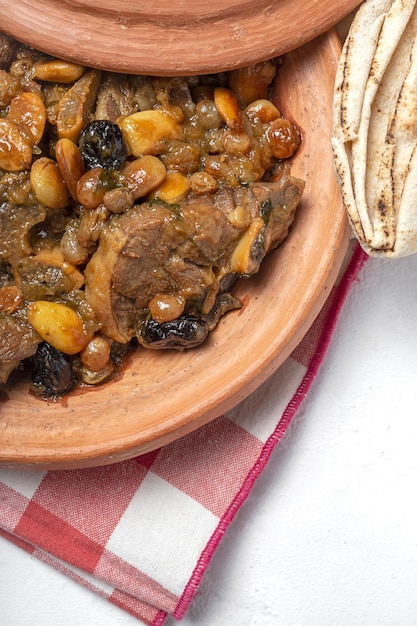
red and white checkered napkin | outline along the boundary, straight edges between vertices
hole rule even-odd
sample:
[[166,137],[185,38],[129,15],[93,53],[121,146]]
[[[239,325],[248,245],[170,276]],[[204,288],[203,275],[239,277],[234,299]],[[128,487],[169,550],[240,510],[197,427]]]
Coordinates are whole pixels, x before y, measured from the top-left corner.
[[179,619],[184,615],[214,552],[228,526],[266,464],[273,449],[282,437],[310,386],[323,357],[343,301],[365,258],[364,253],[357,247],[341,281],[333,290],[323,310],[301,344],[274,375],[257,391],[233,410],[191,434],[163,448],[131,460],[100,468],[49,472],[0,469],[0,531],[3,536],[148,624],[161,626],[168,612]]

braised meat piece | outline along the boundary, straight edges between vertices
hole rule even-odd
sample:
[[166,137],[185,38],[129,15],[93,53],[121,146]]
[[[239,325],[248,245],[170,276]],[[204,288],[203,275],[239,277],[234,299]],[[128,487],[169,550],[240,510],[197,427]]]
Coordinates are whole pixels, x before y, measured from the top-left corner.
[[0,32],[0,67],[5,67],[10,63],[13,58],[14,53],[17,46],[16,42],[8,36]]
[[[249,276],[257,272],[264,256],[286,236],[304,186],[303,182],[291,176],[283,176],[279,181],[270,183],[256,183],[247,188],[230,189],[224,188],[216,194],[189,198],[179,205],[172,206],[155,201],[133,206],[122,215],[114,215],[102,230],[98,248],[85,269],[86,289],[87,296],[104,333],[114,340],[123,343],[135,336],[142,342],[146,320],[158,302],[162,302],[166,319],[155,321],[172,322],[187,314],[202,319],[212,310],[220,293],[220,282],[230,275]],[[175,341],[169,341],[169,347],[175,347]],[[178,347],[184,347],[184,340]],[[168,312],[172,305],[173,313]]]
[[105,73],[98,96],[94,116],[95,120],[109,120],[115,123],[119,117],[123,115],[128,115],[134,111],[134,90],[130,87],[127,76],[113,73]]
[[5,203],[0,205],[0,259],[13,259],[28,255],[32,250],[29,239],[29,233],[31,228],[45,219],[46,215],[45,207],[38,204],[30,206],[24,206]]
[[34,354],[41,339],[28,321],[23,310],[20,310],[12,314],[6,314],[0,311],[0,384],[5,383],[13,370],[19,365],[20,361]]

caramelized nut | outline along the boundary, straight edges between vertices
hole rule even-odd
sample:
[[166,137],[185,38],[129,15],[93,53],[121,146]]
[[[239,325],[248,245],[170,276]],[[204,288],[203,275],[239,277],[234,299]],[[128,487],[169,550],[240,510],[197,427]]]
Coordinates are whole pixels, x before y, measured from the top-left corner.
[[227,216],[229,222],[234,226],[239,229],[246,228],[249,226],[251,218],[250,212],[242,205],[238,204]]
[[131,154],[136,157],[149,154],[159,154],[163,149],[163,140],[179,138],[180,134],[180,130],[177,119],[166,112],[159,110],[147,110],[137,112],[118,120],[118,124],[122,130],[125,141]]
[[184,200],[190,191],[191,185],[190,179],[179,172],[169,172],[165,177],[161,184],[150,193],[150,199],[158,199],[169,204],[175,204]]
[[135,200],[146,195],[160,184],[164,179],[166,175],[166,169],[162,162],[155,156],[149,155],[145,155],[130,162],[126,163],[122,170],[122,173],[126,181],[127,186],[132,192]]
[[33,163],[30,173],[30,180],[33,192],[40,204],[52,209],[61,209],[66,207],[69,202],[69,194],[56,162],[46,157],[42,157]]
[[84,167],[82,158],[78,146],[71,140],[67,138],[60,138],[56,144],[55,153],[58,165],[64,181],[73,199],[77,201],[77,185],[84,172]]
[[40,60],[36,62],[33,68],[33,78],[37,80],[58,83],[69,84],[74,82],[80,78],[84,73],[86,68],[84,66],[57,59],[51,60]]
[[256,218],[245,232],[234,250],[231,259],[231,270],[242,275],[251,275],[257,268],[257,263],[256,258],[253,257],[252,250],[254,243],[257,238],[264,229],[265,225],[262,218]]
[[79,180],[77,184],[76,194],[79,203],[89,209],[95,209],[102,203],[106,190],[106,186],[101,181],[101,177],[103,172],[102,168],[94,168],[87,171]]
[[234,129],[241,129],[242,125],[242,114],[236,97],[232,91],[226,88],[219,87],[214,90],[214,101],[217,109],[221,117],[228,127]]
[[29,321],[40,337],[58,350],[67,354],[75,354],[83,350],[91,339],[91,335],[86,329],[85,323],[79,314],[75,310],[64,304],[56,302],[44,301],[41,300],[30,303],[27,308],[27,315]]

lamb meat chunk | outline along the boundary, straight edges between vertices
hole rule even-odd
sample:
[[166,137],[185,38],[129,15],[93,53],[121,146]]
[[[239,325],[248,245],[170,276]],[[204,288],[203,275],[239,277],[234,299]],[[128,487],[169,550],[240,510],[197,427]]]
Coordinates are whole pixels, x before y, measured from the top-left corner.
[[13,39],[4,33],[0,33],[0,67],[7,67],[13,59],[14,54],[17,47],[17,42]]
[[9,315],[0,311],[0,385],[6,382],[10,373],[18,366],[21,360],[31,356],[36,352],[38,344],[41,340],[27,319],[25,314],[21,309]]
[[170,279],[167,264],[171,249],[175,249],[178,240],[178,236],[173,225],[172,212],[167,208],[161,205],[136,205],[121,217],[121,228],[128,235],[126,243],[113,275],[113,286],[116,291],[134,300],[139,308],[147,307],[149,294],[163,292],[170,287]]
[[71,278],[63,269],[55,264],[39,261],[36,256],[30,256],[22,259],[16,264],[15,273],[19,276],[19,280],[24,299],[28,301],[43,300],[53,298],[60,298],[65,294],[70,292],[72,288],[72,282]]
[[225,258],[229,256],[242,232],[241,228],[233,225],[229,218],[230,213],[236,205],[233,195],[233,191],[229,189],[222,189],[216,194],[192,197],[182,204],[179,210],[182,231],[187,235],[179,247],[178,254],[199,265],[209,265],[218,264],[221,258]]
[[260,182],[256,182],[251,185],[251,189],[258,203],[261,207],[261,213],[266,211],[269,212],[268,223],[265,235],[266,253],[276,247],[284,240],[293,221],[296,208],[303,192],[305,183],[301,180],[291,176],[285,176],[281,179],[280,184],[273,184]]
[[77,143],[84,126],[93,119],[93,113],[100,86],[101,78],[101,71],[92,69],[85,72],[65,93],[57,105],[56,114],[56,121],[58,136],[68,138]]
[[106,73],[103,78],[97,100],[94,116],[95,120],[109,120],[115,123],[119,117],[128,115],[134,112],[134,91],[130,86],[127,77],[121,74],[111,73]]
[[133,75],[128,77],[129,85],[133,90],[134,96],[134,105],[136,109],[140,111],[153,109],[157,103],[154,87],[153,78],[145,75]]
[[[129,310],[133,312],[133,304],[131,300],[126,300],[122,295],[120,299],[123,303],[123,314],[119,317],[117,308],[113,309],[113,291],[112,279],[115,268],[128,238],[128,234],[120,226],[120,216],[115,216],[102,231],[98,248],[84,270],[86,295],[97,319],[107,336],[120,343],[127,343],[133,336],[129,325],[122,324],[120,320],[129,320]],[[116,291],[114,299],[116,303],[119,299]]]
[[[212,308],[219,307],[218,295],[225,290],[219,287],[228,283],[228,276],[248,276],[258,271],[260,263],[266,253],[283,239],[294,217],[295,210],[303,190],[303,182],[293,177],[284,176],[274,183],[255,183],[247,188],[221,189],[218,193],[197,197],[189,197],[179,205],[172,206],[156,201],[135,205],[120,215],[113,215],[101,231],[99,246],[85,269],[87,297],[105,334],[121,343],[127,342],[136,334],[140,342],[145,320],[149,320],[149,305],[153,298],[164,294],[177,296],[185,301],[184,316],[198,317],[204,326]],[[189,326],[178,317],[178,321],[168,320],[172,326],[178,325]],[[196,336],[205,338],[208,334],[199,327]],[[172,347],[171,332],[170,339],[156,344]],[[185,343],[181,339],[179,347],[183,348]],[[195,346],[195,338],[189,341]]]
[[196,106],[191,95],[188,80],[184,77],[180,77],[154,77],[153,82],[156,99],[161,106],[170,106],[172,105],[180,107],[187,117],[190,118],[195,112]]
[[0,176],[0,204],[5,202],[12,205],[23,205],[28,206],[36,204],[36,199],[32,191],[30,180],[30,173],[27,171],[22,171],[18,172],[3,172]]
[[[237,188],[234,192],[235,205],[239,208],[238,219],[249,219],[245,233],[240,238],[227,261],[226,266],[223,262],[219,269],[218,276],[224,292],[224,285],[232,281],[231,275],[248,277],[258,272],[262,261],[267,253],[278,246],[285,238],[294,219],[296,209],[304,189],[304,181],[292,176],[284,175],[275,182],[254,182],[247,188]],[[228,203],[222,202],[221,206],[230,212]],[[232,213],[228,213],[229,217],[235,219],[236,208]]]
[[5,202],[0,205],[0,258],[7,259],[14,259],[29,255],[32,251],[29,239],[29,232],[32,227],[37,224],[44,221],[46,217],[46,208],[38,204],[29,206],[16,205]]
[[152,297],[158,294],[183,292],[190,298],[201,299],[214,279],[206,266],[199,266],[176,254],[176,249],[187,240],[190,235],[184,228],[184,224],[171,209],[165,205],[157,203],[145,204],[133,206],[121,216],[114,215],[102,231],[99,246],[85,269],[86,288],[87,296],[98,320],[107,335],[116,341],[125,342],[135,335],[136,316],[146,310]]

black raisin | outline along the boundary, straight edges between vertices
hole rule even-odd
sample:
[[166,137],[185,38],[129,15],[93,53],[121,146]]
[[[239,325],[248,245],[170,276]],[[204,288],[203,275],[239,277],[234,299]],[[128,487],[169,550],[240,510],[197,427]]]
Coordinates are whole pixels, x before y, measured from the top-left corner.
[[108,120],[95,120],[86,125],[81,134],[79,141],[79,148],[86,167],[89,169],[100,167],[104,169],[120,169],[126,159],[127,151],[122,132],[118,125]]

